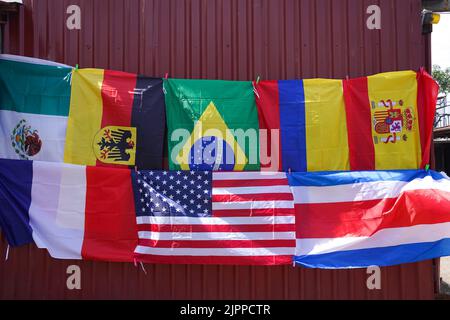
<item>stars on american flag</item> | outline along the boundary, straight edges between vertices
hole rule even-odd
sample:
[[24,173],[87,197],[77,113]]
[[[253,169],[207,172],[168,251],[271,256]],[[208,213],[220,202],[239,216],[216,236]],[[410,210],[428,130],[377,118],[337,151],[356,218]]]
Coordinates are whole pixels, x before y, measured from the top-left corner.
[[136,186],[137,191],[136,204],[137,214],[143,216],[210,216],[212,213],[211,195],[212,191],[211,183],[213,174],[209,171],[138,171],[136,178]]

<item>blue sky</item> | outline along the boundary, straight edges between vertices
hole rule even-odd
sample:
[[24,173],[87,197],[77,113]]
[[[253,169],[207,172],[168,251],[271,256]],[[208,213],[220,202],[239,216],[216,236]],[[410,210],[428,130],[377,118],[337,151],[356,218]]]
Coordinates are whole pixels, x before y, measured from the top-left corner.
[[450,67],[450,14],[441,14],[441,18],[439,23],[437,25],[433,25],[432,40],[432,64],[437,64],[443,67],[443,68]]

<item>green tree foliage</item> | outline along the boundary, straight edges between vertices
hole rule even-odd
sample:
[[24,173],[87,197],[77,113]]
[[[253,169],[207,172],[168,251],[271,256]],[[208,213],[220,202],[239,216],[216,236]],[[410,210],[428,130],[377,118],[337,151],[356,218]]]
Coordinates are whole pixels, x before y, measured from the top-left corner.
[[449,93],[450,91],[450,68],[443,69],[438,65],[433,65],[432,75],[435,80],[439,83],[440,87],[440,92],[445,93]]

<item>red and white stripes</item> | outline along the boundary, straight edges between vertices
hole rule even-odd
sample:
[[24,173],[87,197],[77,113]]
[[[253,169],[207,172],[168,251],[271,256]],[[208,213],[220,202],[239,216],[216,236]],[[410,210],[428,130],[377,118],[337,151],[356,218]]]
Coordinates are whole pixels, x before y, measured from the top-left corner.
[[138,217],[139,245],[135,251],[141,261],[150,262],[181,263],[260,264],[291,264],[295,246],[295,214],[292,194],[285,173],[243,172],[219,172],[213,173],[212,182],[212,216],[205,217],[171,216],[158,217],[152,216]]

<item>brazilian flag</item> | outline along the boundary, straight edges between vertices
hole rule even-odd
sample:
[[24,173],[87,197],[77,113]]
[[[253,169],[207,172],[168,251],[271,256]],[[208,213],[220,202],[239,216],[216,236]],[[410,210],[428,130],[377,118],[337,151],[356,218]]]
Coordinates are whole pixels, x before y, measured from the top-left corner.
[[167,119],[169,155],[169,166],[171,170],[209,170],[220,171],[259,170],[259,126],[257,109],[255,103],[252,83],[247,81],[199,80],[173,79],[165,79],[164,83]]

